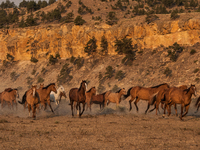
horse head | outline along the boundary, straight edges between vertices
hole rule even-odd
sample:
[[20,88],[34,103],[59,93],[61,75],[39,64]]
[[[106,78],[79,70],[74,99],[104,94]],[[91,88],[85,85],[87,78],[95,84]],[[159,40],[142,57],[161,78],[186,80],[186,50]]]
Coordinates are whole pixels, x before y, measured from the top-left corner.
[[195,85],[192,85],[191,83],[190,89],[191,93],[194,94],[195,97],[197,94]]
[[87,89],[87,82],[84,80],[82,80],[80,88],[83,88],[85,92]]
[[56,93],[57,93],[56,86],[55,88],[55,83],[52,83],[50,87],[51,87],[51,91],[52,91]]
[[121,93],[123,94],[121,95],[126,95],[126,91],[123,87],[120,92]]
[[31,91],[32,90],[33,97],[35,97],[36,89],[37,85],[32,85]]
[[40,87],[38,88],[43,88],[44,86],[44,82],[42,85],[40,82]]
[[17,97],[15,98],[19,98],[19,94],[17,89],[12,90],[16,93],[13,94]]

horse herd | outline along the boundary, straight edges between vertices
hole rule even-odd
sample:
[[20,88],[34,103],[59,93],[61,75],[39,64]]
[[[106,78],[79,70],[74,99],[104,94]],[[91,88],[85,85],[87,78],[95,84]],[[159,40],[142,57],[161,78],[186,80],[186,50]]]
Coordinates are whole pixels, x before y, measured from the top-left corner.
[[[185,116],[188,112],[191,101],[192,95],[196,96],[196,86],[191,84],[189,88],[185,85],[177,87],[171,87],[166,83],[161,84],[153,87],[147,87],[149,88],[138,86],[132,87],[127,91],[123,88],[118,91],[114,93],[110,91],[107,91],[101,94],[96,94],[96,88],[92,87],[90,90],[86,91],[87,87],[87,84],[85,80],[82,80],[79,88],[72,88],[69,92],[69,96],[72,114],[74,117],[74,110],[77,109],[77,115],[81,116],[85,110],[85,104],[87,104],[87,109],[89,108],[91,112],[91,104],[98,104],[103,108],[111,102],[116,104],[118,108],[121,101],[122,94],[125,98],[132,97],[129,101],[130,108],[130,112],[132,108],[132,104],[133,100],[137,111],[139,110],[137,104],[140,100],[144,100],[148,101],[147,110],[146,108],[145,114],[148,112],[150,105],[154,105],[154,108],[150,112],[156,109],[156,116],[159,109],[159,103],[164,110],[164,115],[167,108],[168,114],[169,117],[171,113],[171,107],[173,104],[177,115],[177,104],[181,104],[181,110],[180,119]],[[22,101],[18,101],[19,103],[24,105],[24,110],[28,104],[29,116],[32,109],[32,116],[35,120],[36,116],[36,109],[40,110],[39,104],[46,109],[47,103],[54,114],[54,112],[51,106],[51,101],[53,101],[58,105],[63,95],[66,99],[67,98],[66,94],[64,90],[63,86],[61,86],[56,90],[55,83],[51,83],[44,88],[44,84],[40,84],[39,90],[36,85],[32,85],[30,89],[26,91],[22,98]],[[17,89],[7,88],[0,94],[0,102],[3,109],[5,102],[13,107],[13,102],[17,104],[16,102],[16,98],[19,97]],[[195,106],[197,106],[197,112],[200,106],[200,97],[196,100]],[[185,113],[182,112],[185,107]],[[81,109],[81,102],[82,104],[82,112]]]

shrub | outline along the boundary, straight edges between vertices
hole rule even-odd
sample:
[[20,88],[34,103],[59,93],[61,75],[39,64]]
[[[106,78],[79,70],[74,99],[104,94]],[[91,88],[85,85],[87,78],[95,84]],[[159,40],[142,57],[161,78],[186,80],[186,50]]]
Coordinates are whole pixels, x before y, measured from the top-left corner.
[[146,18],[145,18],[147,23],[149,24],[150,23],[158,19],[159,17],[153,14],[147,14]]
[[101,44],[100,45],[102,49],[101,51],[105,56],[108,52],[108,44],[107,40],[104,35],[103,35],[101,39]]
[[71,63],[75,63],[74,62],[76,59],[76,57],[72,56],[71,55],[70,61]]
[[49,58],[49,62],[52,66],[53,65],[58,62],[58,57],[60,60],[60,54],[58,52],[55,57],[52,55],[51,54]]
[[136,44],[133,48],[132,44],[132,40],[131,38],[129,39],[125,37],[121,40],[118,40],[118,38],[115,42],[115,46],[118,48],[114,51],[118,52],[119,55],[125,54],[126,56],[122,59],[122,63],[126,65],[132,65],[132,63],[135,58],[135,49],[137,49],[137,45]]
[[171,14],[171,19],[174,19],[179,18],[178,11],[177,10],[173,10]]
[[164,72],[164,73],[166,76],[166,77],[170,76],[168,77],[172,76],[172,70],[170,70],[167,66]]
[[31,73],[33,76],[36,72],[36,70],[34,68]]
[[38,61],[35,57],[31,57],[31,60],[30,61],[34,63],[37,63]]
[[199,70],[197,67],[193,72],[193,73],[197,73]]
[[109,12],[107,16],[106,15],[107,21],[106,23],[110,25],[112,25],[117,24],[118,18],[116,17],[116,13],[114,12]]
[[37,82],[37,83],[41,83],[45,81],[44,80],[42,77],[38,77]]
[[84,49],[85,52],[89,55],[96,53],[96,47],[97,49],[96,40],[94,36],[93,35],[92,39],[90,39],[87,43],[86,47]]
[[97,89],[98,93],[103,93],[103,92],[106,88],[101,84],[100,83]]
[[33,81],[33,78],[29,77],[25,78],[27,79],[27,83],[29,86],[32,85]]
[[14,81],[18,78],[18,74],[17,76],[16,72],[12,71],[14,72],[11,72],[10,76],[12,78],[10,79]]
[[121,70],[119,70],[116,74],[115,79],[118,79],[118,81],[122,80],[125,76],[125,73]]
[[68,66],[70,65],[66,63],[65,66],[64,64],[60,72],[60,73],[57,78],[57,80],[58,84],[62,84],[70,81],[73,79],[73,76],[69,75],[72,69],[72,67],[69,68]]
[[108,66],[106,69],[106,73],[105,74],[107,78],[112,78],[114,76],[114,72],[115,72],[112,67],[113,66]]
[[84,61],[83,57],[78,56],[78,57],[74,62],[75,65],[77,65],[77,69],[79,69],[84,65]]
[[111,91],[114,92],[116,92],[121,89],[115,84],[112,89]]
[[81,16],[77,16],[74,21],[74,24],[77,25],[83,25],[86,21],[84,19],[83,20]]
[[72,2],[70,1],[68,1],[66,5],[67,9],[68,8],[71,6]]
[[177,61],[179,55],[183,50],[184,47],[182,47],[176,42],[172,45],[174,46],[169,46],[170,49],[168,51],[168,55],[170,58],[170,60],[175,61],[173,62]]
[[193,48],[190,52],[191,55],[195,54],[196,52],[195,48],[194,50]]
[[9,61],[13,61],[14,59],[14,57],[10,54],[7,53],[7,58]]

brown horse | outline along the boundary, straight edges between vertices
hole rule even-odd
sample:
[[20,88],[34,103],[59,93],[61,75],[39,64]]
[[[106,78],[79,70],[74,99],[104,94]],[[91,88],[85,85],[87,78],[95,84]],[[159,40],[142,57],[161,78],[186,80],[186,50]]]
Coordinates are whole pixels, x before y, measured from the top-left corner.
[[123,88],[121,89],[115,93],[110,93],[105,100],[105,104],[106,102],[108,106],[110,102],[115,103],[116,103],[117,108],[118,107],[120,102],[121,102],[121,96],[126,94],[126,90]]
[[90,102],[88,106],[90,109],[91,112],[91,105],[94,104],[99,104],[100,106],[100,110],[102,106],[104,108],[106,105],[106,101],[105,100],[107,96],[112,92],[110,91],[106,91],[108,92],[101,93],[103,94],[93,95]]
[[85,103],[86,101],[87,106],[86,111],[89,107],[91,112],[91,100],[92,96],[96,95],[96,88],[94,87],[93,86],[90,90],[85,93],[86,97]]
[[[176,104],[181,104],[181,114],[180,118],[182,121],[182,117],[183,117],[188,113],[190,102],[191,104],[191,98],[193,93],[196,97],[196,89],[195,85],[190,84],[192,85],[187,89],[186,90],[182,90],[176,87],[173,87],[169,89],[169,92],[165,93],[164,96],[163,102],[164,100],[166,104],[167,104],[169,108],[168,112],[168,116],[170,116],[171,112],[171,105]],[[185,112],[183,115],[183,109],[185,106]]]
[[[72,88],[69,92],[70,103],[72,112],[72,116],[74,116],[73,109],[74,106],[73,105],[74,102],[76,102],[76,105],[77,113],[77,115],[78,113],[80,118],[83,113],[85,109],[85,103],[86,97],[85,93],[87,85],[87,84],[85,80],[82,80],[82,81],[79,88]],[[80,103],[81,103],[83,104],[83,108],[82,113],[81,110]],[[78,109],[79,107],[79,111]],[[80,111],[81,113],[79,113]]]
[[4,90],[5,91],[1,93],[1,105],[3,109],[3,105],[4,101],[8,103],[8,106],[10,103],[13,109],[13,101],[16,105],[16,110],[17,108],[16,98],[19,98],[18,90],[16,89],[8,88]]
[[[164,102],[160,100],[164,99],[164,94],[169,91],[167,90],[170,88],[165,88],[167,89],[163,89],[158,92],[159,93],[152,97],[153,98],[149,101],[153,101],[151,102],[150,102],[152,106],[154,103],[154,108],[148,112],[151,112],[156,109],[156,116],[157,114],[157,110],[159,110],[159,105],[161,102],[161,108],[163,108],[164,110],[164,115],[167,107],[167,105],[166,105],[164,109],[163,107]],[[187,86],[186,85],[182,85],[177,87],[182,90],[188,89],[187,88]],[[174,105],[176,113],[177,116],[177,108],[175,103]]]
[[65,97],[66,100],[67,96],[66,96],[65,92],[60,92],[59,99],[60,102],[61,100],[62,99],[60,98]]
[[146,114],[150,106],[151,102],[152,101],[150,101],[152,97],[158,93],[159,91],[170,87],[169,86],[167,83],[163,83],[165,84],[162,84],[152,87],[147,88],[138,86],[130,88],[127,93],[127,95],[125,95],[125,99],[126,98],[130,95],[131,95],[131,99],[129,100],[130,108],[130,112],[132,108],[131,102],[135,100],[135,102],[134,103],[137,111],[138,113],[138,108],[137,104],[141,98],[143,100],[149,101],[148,104],[147,108],[145,112],[145,114]]
[[53,91],[56,93],[57,93],[57,91],[55,87],[55,83],[51,83],[45,87],[41,88],[40,88],[36,90],[39,95],[40,99],[40,100],[41,105],[43,105],[45,110],[47,106],[47,104],[48,104],[52,112],[54,113],[54,112],[51,106],[50,99],[50,92]]
[[32,114],[33,114],[32,116],[35,120],[36,116],[36,109],[39,105],[40,101],[39,95],[36,91],[36,87],[38,86],[32,86],[32,87],[31,89],[27,91],[26,96],[26,101],[28,105],[29,115],[30,117],[30,110],[32,110]]

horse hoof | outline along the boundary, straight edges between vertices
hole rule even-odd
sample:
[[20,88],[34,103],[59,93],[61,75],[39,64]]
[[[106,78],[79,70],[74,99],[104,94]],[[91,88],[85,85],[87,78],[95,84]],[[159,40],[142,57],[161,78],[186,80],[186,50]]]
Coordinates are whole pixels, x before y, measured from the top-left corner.
[[162,117],[165,118],[165,115],[163,113]]

